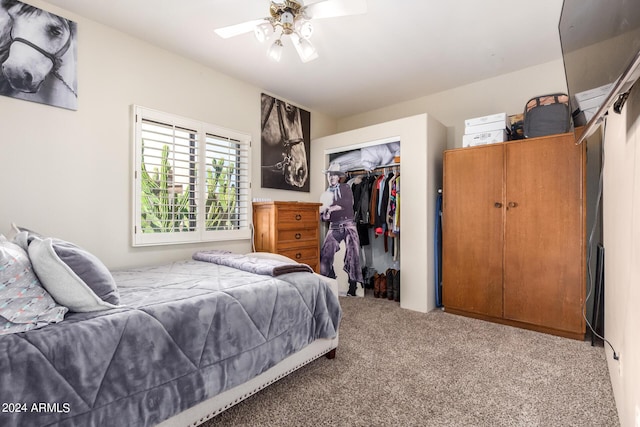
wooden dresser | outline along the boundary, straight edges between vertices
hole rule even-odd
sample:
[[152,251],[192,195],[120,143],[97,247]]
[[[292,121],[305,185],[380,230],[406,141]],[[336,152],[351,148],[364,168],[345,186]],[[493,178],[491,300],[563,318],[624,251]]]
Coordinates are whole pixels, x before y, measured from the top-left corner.
[[253,202],[254,244],[257,252],[269,252],[283,255],[302,263],[308,264],[316,272],[320,272],[320,224],[319,211],[320,203],[271,201],[273,202]]

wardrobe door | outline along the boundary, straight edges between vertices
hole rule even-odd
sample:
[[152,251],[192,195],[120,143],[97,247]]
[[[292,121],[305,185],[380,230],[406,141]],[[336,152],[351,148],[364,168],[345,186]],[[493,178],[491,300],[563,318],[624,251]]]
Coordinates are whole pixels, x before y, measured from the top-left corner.
[[580,309],[584,298],[584,199],[583,195],[584,179],[584,144],[575,146],[573,134],[565,135],[539,138],[517,143],[506,144],[506,202],[504,276],[504,318],[569,332],[584,333],[584,325]]
[[444,152],[443,203],[443,215],[442,219],[443,233],[443,304],[446,309],[457,310],[495,317],[502,317],[502,276],[503,240],[503,176],[504,144],[452,150]]

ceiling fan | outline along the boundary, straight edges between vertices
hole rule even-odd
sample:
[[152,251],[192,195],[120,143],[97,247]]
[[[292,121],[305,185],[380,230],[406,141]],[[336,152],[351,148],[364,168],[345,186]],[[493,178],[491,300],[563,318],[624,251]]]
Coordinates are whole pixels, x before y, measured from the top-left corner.
[[303,0],[270,0],[270,16],[216,29],[215,32],[222,38],[228,38],[253,31],[256,37],[260,42],[264,42],[273,35],[277,37],[267,51],[268,56],[277,62],[281,59],[283,48],[282,37],[286,35],[290,37],[302,62],[308,62],[318,57],[317,51],[309,40],[313,32],[312,19],[317,19],[352,15],[363,14],[367,11],[366,0],[321,0],[305,5]]

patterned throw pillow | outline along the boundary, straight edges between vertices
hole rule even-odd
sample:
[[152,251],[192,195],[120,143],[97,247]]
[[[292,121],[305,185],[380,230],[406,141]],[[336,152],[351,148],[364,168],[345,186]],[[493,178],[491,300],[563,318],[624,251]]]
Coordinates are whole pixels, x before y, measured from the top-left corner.
[[0,235],[0,334],[20,332],[43,327],[49,324],[62,321],[68,309],[57,304],[54,300],[41,285],[32,268],[31,263],[25,251],[17,245],[7,240],[4,236]]

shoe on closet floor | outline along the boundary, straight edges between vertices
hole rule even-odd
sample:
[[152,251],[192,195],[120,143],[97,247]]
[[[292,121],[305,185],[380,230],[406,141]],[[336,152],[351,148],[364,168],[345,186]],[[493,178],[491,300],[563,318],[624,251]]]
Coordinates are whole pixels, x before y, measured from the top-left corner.
[[395,290],[393,285],[393,281],[395,276],[395,271],[397,270],[389,268],[386,271],[387,294],[387,299],[390,300],[394,300],[394,296]]
[[379,275],[379,297],[382,298],[386,298],[387,296],[387,279],[386,275],[383,273]]
[[394,298],[395,302],[400,302],[400,270],[396,270],[393,278]]
[[374,283],[373,290],[374,288],[374,298],[379,298],[380,296],[380,275],[376,272],[374,275],[373,279]]

